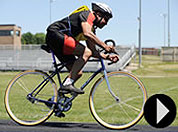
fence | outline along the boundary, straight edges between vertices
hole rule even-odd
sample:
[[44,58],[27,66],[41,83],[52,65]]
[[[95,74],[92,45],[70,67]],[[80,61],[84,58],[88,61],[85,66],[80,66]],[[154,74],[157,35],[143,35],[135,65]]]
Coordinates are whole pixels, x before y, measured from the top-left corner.
[[161,51],[161,55],[162,61],[169,62],[178,62],[178,47],[162,47]]
[[[46,51],[41,50],[40,45],[24,45],[20,48],[22,49],[17,49],[12,46],[8,45],[5,46],[0,46],[0,70],[19,70],[38,69],[47,71],[52,70],[53,70],[52,59],[51,54],[44,52]],[[105,60],[104,62],[108,71],[122,70],[127,64],[135,54],[135,47],[133,46],[127,46],[129,47],[123,46],[118,46],[117,45],[116,50],[120,55],[120,61],[112,65],[108,65],[109,61],[107,61]],[[95,71],[99,66],[100,68],[100,63],[98,62],[88,62],[84,68],[84,71]],[[63,70],[66,71],[66,69]]]

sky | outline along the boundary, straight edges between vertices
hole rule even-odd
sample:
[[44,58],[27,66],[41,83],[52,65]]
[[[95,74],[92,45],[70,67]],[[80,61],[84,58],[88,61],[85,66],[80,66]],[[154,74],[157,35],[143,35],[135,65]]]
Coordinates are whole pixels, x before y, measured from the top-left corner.
[[[34,34],[42,32],[46,34],[46,29],[50,23],[50,5],[51,7],[51,22],[54,22],[63,18],[82,5],[86,5],[91,9],[91,2],[100,2],[108,4],[112,9],[114,17],[109,21],[108,25],[103,28],[97,30],[97,36],[102,40],[111,39],[115,40],[117,45],[134,45],[138,48],[138,35],[139,23],[138,19],[139,15],[139,0],[51,0],[52,2],[49,0],[0,0],[0,24],[15,24],[22,28],[22,33],[30,32]],[[168,0],[142,0],[142,26],[141,30],[142,32],[141,43],[142,47],[154,47],[159,48],[164,45],[164,17],[160,14],[168,14]],[[178,0],[170,0],[170,46],[178,46]],[[166,29],[166,47],[168,44],[168,25],[168,20],[166,16]]]

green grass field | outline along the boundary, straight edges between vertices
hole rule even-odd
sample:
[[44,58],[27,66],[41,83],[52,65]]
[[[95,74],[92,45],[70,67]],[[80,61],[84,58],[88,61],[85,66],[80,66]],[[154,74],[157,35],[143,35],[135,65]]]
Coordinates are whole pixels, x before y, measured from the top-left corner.
[[[158,56],[143,56],[142,61],[142,67],[136,70],[132,71],[135,75],[139,77],[144,84],[147,89],[148,95],[149,96],[153,95],[154,94],[159,94],[159,93],[168,95],[169,96],[174,100],[177,106],[178,106],[178,96],[177,98],[178,90],[178,63],[172,63],[164,62],[160,61],[160,57]],[[75,101],[73,102],[72,109],[68,112],[66,113],[66,117],[64,118],[58,118],[54,116],[53,116],[48,120],[51,121],[56,121],[61,122],[59,121],[78,122],[95,122],[95,121],[90,113],[88,103],[89,97],[89,93],[90,89],[96,80],[98,78],[96,78],[88,85],[85,91],[85,95],[79,95]],[[6,113],[4,106],[4,95],[6,87],[9,82],[13,77],[15,75],[20,72],[0,72],[0,102],[0,119],[10,119]],[[84,83],[84,81],[92,74],[90,73],[85,73],[81,79],[77,82],[76,86],[80,87],[79,86]],[[178,114],[176,118],[176,119],[172,125],[178,125]],[[146,123],[143,118],[140,122],[140,124],[144,124]],[[67,73],[62,73],[62,77],[66,77]],[[18,109],[21,109],[20,105]],[[97,75],[100,76],[102,75]]]

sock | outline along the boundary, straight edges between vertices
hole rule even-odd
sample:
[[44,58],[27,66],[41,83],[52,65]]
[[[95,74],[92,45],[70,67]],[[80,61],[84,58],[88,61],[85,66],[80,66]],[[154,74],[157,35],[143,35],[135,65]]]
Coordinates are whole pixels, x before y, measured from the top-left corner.
[[78,74],[86,63],[84,59],[81,57],[80,57],[74,62],[71,73],[71,78],[75,80],[77,79],[78,75]]
[[73,83],[75,81],[73,79],[69,78],[67,78],[63,84],[63,86],[69,85]]

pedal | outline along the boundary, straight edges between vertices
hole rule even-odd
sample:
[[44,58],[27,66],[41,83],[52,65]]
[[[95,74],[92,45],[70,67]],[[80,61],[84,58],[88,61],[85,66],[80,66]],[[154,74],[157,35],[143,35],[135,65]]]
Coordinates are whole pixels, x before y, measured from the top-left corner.
[[55,112],[55,116],[60,117],[60,118],[65,117],[65,114],[60,112]]
[[59,89],[58,92],[60,96],[60,93],[65,94],[67,94],[71,92],[69,91]]

